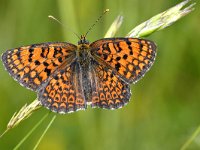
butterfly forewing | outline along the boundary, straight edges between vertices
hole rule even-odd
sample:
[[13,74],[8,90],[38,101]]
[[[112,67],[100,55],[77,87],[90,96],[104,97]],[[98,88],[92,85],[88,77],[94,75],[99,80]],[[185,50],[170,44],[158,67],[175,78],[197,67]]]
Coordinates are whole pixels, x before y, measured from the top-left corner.
[[37,91],[39,87],[42,87],[42,84],[60,67],[64,64],[70,62],[75,56],[75,51],[77,48],[76,46],[72,44],[59,42],[60,43],[46,43],[38,44],[27,46],[25,46],[13,49],[7,51],[2,55],[2,59],[5,67],[13,78],[17,80],[20,84],[32,90]]
[[156,45],[151,41],[142,39],[130,38],[109,38],[105,39],[102,39],[92,43],[90,46],[93,57],[103,65],[109,67],[114,70],[115,73],[119,75],[122,79],[128,83],[132,83],[138,81],[149,69],[152,65],[155,59],[156,53]]

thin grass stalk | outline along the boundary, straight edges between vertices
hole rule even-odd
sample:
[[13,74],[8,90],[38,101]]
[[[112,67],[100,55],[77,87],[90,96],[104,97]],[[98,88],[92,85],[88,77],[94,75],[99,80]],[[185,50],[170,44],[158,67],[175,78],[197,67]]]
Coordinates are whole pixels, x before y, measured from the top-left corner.
[[50,127],[56,118],[56,115],[54,115],[49,123],[46,128],[37,142],[33,149],[33,150],[37,150],[36,149],[40,143],[44,136],[47,132],[47,131]]
[[181,150],[186,150],[191,144],[200,133],[200,124],[198,127],[193,133],[187,141],[185,142],[181,148]]
[[12,149],[15,150],[19,149],[19,148],[27,139],[37,128],[47,117],[50,113],[48,113],[44,115],[42,119],[41,117],[41,120],[33,127],[21,141]]

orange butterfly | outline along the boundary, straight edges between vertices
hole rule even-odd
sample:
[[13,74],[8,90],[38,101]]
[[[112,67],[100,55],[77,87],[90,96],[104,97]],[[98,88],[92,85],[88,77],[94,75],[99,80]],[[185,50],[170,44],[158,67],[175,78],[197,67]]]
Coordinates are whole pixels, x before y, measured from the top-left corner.
[[17,48],[6,51],[2,56],[2,59],[5,67],[12,77],[22,85],[38,93],[38,100],[41,101],[42,105],[55,112],[62,113],[67,113],[86,109],[88,104],[92,107],[98,107],[108,109],[115,109],[120,108],[129,102],[130,96],[131,96],[129,84],[137,82],[149,69],[152,65],[155,59],[156,53],[156,45],[152,41],[134,38],[106,38],[98,40],[90,44],[86,39],[85,36],[81,36],[77,46],[70,43],[62,42],[36,44]]
[[[73,44],[65,42],[51,42],[20,47],[6,51],[1,57],[5,67],[12,77],[16,80],[23,86],[37,92],[38,94],[38,99],[41,103],[44,106],[52,111],[63,114],[86,109],[88,104],[92,107],[98,107],[108,109],[115,109],[120,108],[129,102],[131,94],[129,84],[137,82],[150,68],[155,60],[156,52],[156,45],[151,41],[143,39],[131,38],[106,38],[98,40],[90,44],[86,39],[86,36],[94,26],[109,9],[106,9],[104,12],[89,29],[87,33],[81,36],[77,46]],[[49,17],[60,23],[56,18],[51,16]]]

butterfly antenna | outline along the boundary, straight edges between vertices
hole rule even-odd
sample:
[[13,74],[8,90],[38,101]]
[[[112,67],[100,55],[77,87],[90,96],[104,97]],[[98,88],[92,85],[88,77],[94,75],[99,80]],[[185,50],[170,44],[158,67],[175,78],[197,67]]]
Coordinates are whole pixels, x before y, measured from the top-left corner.
[[106,9],[99,17],[95,22],[96,23],[92,24],[86,33],[85,36],[86,37],[91,30],[96,24],[104,15],[105,14],[110,11],[108,10],[110,9]]
[[71,32],[77,36],[79,40],[81,39],[77,33],[75,32],[70,28],[62,23],[60,22],[62,21],[60,21],[53,16],[50,15],[47,17],[55,21],[64,27],[69,29]]

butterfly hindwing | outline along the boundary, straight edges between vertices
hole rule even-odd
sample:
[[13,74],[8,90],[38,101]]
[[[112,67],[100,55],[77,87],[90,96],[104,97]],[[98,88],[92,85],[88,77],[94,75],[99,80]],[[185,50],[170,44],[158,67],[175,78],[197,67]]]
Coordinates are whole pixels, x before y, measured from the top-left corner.
[[93,64],[93,70],[92,68],[93,73],[92,73],[94,77],[92,81],[92,86],[93,84],[92,91],[92,102],[91,106],[94,107],[98,107],[108,109],[115,109],[123,107],[123,106],[129,102],[131,94],[130,91],[130,86],[119,78],[112,70],[94,61]]
[[86,109],[86,104],[83,89],[81,78],[80,64],[75,61],[74,62],[62,69],[57,72],[55,72],[49,80],[45,85],[45,86],[40,89],[38,95],[38,99],[41,101],[42,105],[55,112],[62,113],[67,113],[72,112],[83,109]]

